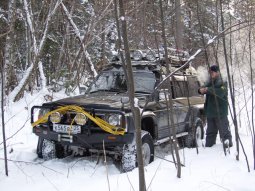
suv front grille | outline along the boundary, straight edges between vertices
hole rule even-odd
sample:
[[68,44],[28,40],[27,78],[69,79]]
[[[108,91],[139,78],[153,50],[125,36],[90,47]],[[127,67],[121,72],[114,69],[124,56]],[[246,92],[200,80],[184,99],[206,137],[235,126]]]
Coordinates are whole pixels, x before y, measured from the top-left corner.
[[[66,113],[62,116],[60,124],[62,124],[71,125],[69,124],[77,125],[74,119],[76,115],[76,112],[68,112]],[[81,126],[84,127],[84,130],[89,128],[90,130],[103,131],[98,125],[89,119],[88,120],[85,125]],[[97,114],[96,116],[104,120],[105,118],[105,114]]]

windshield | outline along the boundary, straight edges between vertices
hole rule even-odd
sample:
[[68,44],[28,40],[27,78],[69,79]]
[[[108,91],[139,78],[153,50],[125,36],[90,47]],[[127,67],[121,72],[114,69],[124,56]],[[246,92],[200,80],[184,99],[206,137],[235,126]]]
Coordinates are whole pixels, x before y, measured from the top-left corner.
[[[90,93],[101,91],[123,92],[127,92],[127,82],[125,78],[124,73],[123,71],[107,71],[100,74],[100,75],[92,85],[89,90],[89,94]],[[134,80],[135,92],[138,93],[152,93],[155,86],[156,78],[155,80],[155,75],[151,72],[138,71],[134,71],[133,76],[134,74]]]

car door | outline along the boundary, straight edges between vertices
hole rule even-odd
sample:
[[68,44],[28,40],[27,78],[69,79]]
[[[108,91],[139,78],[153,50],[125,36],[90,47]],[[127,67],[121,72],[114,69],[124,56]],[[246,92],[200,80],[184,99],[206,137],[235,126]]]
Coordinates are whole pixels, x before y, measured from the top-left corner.
[[[154,112],[156,115],[158,130],[157,135],[158,133],[158,139],[162,139],[168,137],[173,134],[173,128],[174,126],[177,127],[178,115],[178,108],[174,106],[173,106],[171,111],[170,106],[170,96],[172,99],[172,89],[169,81],[166,82],[166,83],[162,85],[159,91],[158,109],[155,111]],[[171,118],[171,114],[173,117],[173,123],[172,125]]]

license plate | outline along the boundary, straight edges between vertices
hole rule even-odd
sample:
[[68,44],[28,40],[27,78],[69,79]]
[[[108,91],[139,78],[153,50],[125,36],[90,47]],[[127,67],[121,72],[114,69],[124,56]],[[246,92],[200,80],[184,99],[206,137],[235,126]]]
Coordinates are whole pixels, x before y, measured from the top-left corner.
[[71,125],[57,124],[53,124],[53,129],[55,132],[62,133],[76,134],[81,133],[81,126],[76,125],[72,125],[71,127]]

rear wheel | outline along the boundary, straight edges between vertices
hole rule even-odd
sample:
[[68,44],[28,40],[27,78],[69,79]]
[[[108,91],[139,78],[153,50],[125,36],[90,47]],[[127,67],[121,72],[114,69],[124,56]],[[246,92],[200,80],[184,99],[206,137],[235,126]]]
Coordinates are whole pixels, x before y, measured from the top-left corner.
[[142,150],[143,162],[144,166],[148,165],[150,163],[154,160],[154,147],[153,140],[151,136],[147,131],[143,131],[142,134]]
[[197,122],[196,126],[189,131],[187,136],[185,137],[184,142],[185,140],[185,145],[189,148],[195,147],[199,146],[198,147],[202,145],[203,133],[203,126],[201,122],[199,122],[201,121]]

